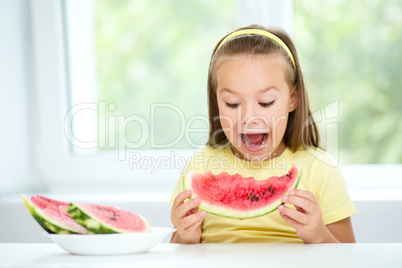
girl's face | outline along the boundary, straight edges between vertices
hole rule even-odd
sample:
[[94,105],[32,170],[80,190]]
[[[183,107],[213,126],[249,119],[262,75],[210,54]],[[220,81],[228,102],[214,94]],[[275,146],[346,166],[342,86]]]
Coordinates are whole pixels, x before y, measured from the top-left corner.
[[216,67],[217,99],[222,129],[232,145],[232,149],[239,157],[252,161],[261,161],[278,156],[284,151],[286,147],[282,140],[286,129],[289,113],[297,107],[297,92],[290,87],[286,79],[285,63],[281,56],[273,55],[261,56],[238,55],[223,57],[218,61]]

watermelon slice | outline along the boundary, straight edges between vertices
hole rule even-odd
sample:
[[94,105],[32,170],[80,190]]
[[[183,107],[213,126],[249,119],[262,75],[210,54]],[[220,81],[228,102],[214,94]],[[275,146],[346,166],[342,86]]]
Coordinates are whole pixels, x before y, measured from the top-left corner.
[[146,219],[141,216],[128,211],[122,210],[116,207],[82,203],[71,203],[67,209],[70,216],[77,222],[93,233],[101,234],[110,233],[120,233],[143,232],[151,232],[151,228]]
[[67,212],[67,208],[69,205],[69,203],[51,199],[43,196],[37,195],[29,197],[25,197],[24,195],[21,195],[25,205],[31,214],[44,230],[45,230],[49,233],[68,234],[76,233],[83,234],[88,234],[89,231],[72,219]]
[[215,175],[208,171],[204,174],[199,174],[193,171],[189,172],[183,179],[183,186],[184,190],[190,189],[192,192],[190,199],[199,198],[201,201],[199,209],[218,215],[234,218],[243,219],[256,217],[264,215],[273,211],[282,203],[282,197],[292,189],[296,188],[299,182],[301,175],[301,169],[294,164],[288,173],[280,177],[274,176],[261,181],[256,180],[252,177],[245,178],[238,174],[230,175],[225,171]]

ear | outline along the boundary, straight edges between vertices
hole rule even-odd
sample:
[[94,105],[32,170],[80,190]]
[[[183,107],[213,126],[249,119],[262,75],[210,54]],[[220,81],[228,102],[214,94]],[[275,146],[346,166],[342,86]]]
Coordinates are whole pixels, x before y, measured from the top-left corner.
[[291,92],[289,107],[289,112],[292,112],[293,111],[297,108],[298,104],[298,90],[297,92],[296,88],[295,86]]

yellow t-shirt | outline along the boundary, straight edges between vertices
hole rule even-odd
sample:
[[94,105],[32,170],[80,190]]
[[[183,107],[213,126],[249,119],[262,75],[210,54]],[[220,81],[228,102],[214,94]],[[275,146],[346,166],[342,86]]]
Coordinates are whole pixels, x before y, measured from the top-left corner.
[[[175,187],[169,203],[172,205],[176,196],[182,191],[182,176],[193,170],[199,173],[203,173],[209,169],[213,173],[218,173],[225,171],[232,175],[238,173],[244,177],[253,177],[258,180],[266,179],[271,176],[280,176],[287,173],[294,163],[302,168],[302,176],[299,183],[298,188],[310,191],[315,195],[321,207],[323,220],[325,225],[344,219],[356,213],[356,209],[350,198],[340,170],[336,167],[335,162],[326,152],[316,149],[308,149],[302,148],[294,153],[288,148],[278,157],[262,162],[253,162],[240,159],[234,155],[229,146],[221,148],[209,147],[196,151],[184,169]],[[277,210],[260,217],[241,220],[219,216],[208,213],[203,222],[201,241],[208,243],[234,243],[238,242],[247,243],[259,242],[264,243],[304,243],[296,234],[295,229],[284,221]]]

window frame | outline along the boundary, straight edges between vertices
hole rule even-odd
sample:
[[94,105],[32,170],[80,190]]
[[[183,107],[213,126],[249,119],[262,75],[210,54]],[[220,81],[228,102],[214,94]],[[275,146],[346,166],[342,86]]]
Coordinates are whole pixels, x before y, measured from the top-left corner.
[[[173,169],[154,174],[144,169],[138,169],[134,171],[128,168],[124,157],[119,159],[114,152],[105,153],[94,155],[90,154],[80,155],[72,154],[72,149],[66,134],[66,122],[69,109],[68,82],[65,55],[66,49],[64,42],[62,5],[61,1],[44,0],[31,2],[31,8],[34,63],[34,84],[36,96],[33,106],[37,112],[36,125],[37,138],[34,142],[34,156],[35,176],[50,189],[65,189],[79,184],[81,189],[86,188],[109,188],[111,177],[117,188],[150,188],[154,191],[165,189],[177,180],[178,172]],[[142,156],[149,157],[166,157],[171,152],[161,151],[141,151]],[[191,154],[186,151],[175,151],[185,157]],[[127,161],[129,155],[124,154]]]
[[[30,2],[34,64],[33,71],[35,96],[32,106],[35,112],[30,115],[32,121],[36,123],[34,147],[34,176],[47,185],[49,190],[62,190],[71,189],[78,190],[101,189],[131,190],[159,192],[171,191],[177,180],[180,173],[180,167],[161,170],[153,173],[145,169],[130,169],[126,153],[126,161],[120,160],[115,152],[96,154],[74,155],[66,135],[65,119],[69,109],[68,82],[65,57],[66,49],[64,45],[63,26],[62,1],[44,0]],[[385,189],[402,189],[402,165],[345,165],[340,167],[344,175],[347,185],[353,189],[378,189],[378,178],[384,178],[380,188]],[[284,1],[264,0],[257,1],[263,8],[253,6],[246,8],[247,0],[239,0],[238,16],[240,17],[239,24],[246,24],[250,22],[276,25],[282,27],[292,35],[293,11],[293,0]],[[141,151],[141,155],[145,157],[168,157],[172,152],[186,159],[191,156],[194,150],[154,150],[152,151]],[[252,10],[258,10],[259,17],[251,18],[249,14],[254,14]],[[268,14],[268,20],[265,15]]]

